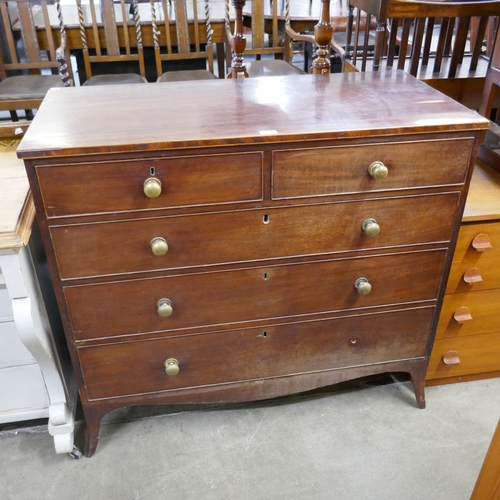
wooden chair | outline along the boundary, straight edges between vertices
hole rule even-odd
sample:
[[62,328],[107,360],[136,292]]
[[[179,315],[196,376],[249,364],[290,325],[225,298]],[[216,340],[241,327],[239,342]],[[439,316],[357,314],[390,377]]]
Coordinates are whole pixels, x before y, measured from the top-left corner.
[[[440,1],[374,0],[350,0],[350,7],[348,19],[348,33],[354,33],[354,41],[348,40],[348,44],[353,46],[352,53],[346,55],[346,70],[361,71],[391,69],[402,69],[469,107],[477,109],[481,100],[484,79],[489,62],[483,45],[488,26],[493,18],[495,23],[500,13],[500,1],[465,0],[457,2]],[[363,14],[376,20],[375,37],[370,31],[371,21],[366,23],[363,45],[359,44],[359,17]],[[354,17],[354,8],[356,8],[356,29],[352,29]],[[376,41],[370,51],[369,36]]]
[[[80,82],[87,86],[92,85],[124,84],[147,83],[145,76],[145,66],[139,10],[137,0],[117,0],[89,0],[88,10],[83,8],[81,0],[76,0],[77,5],[84,66],[84,74],[80,73]],[[128,71],[130,63],[137,67],[139,73]],[[131,24],[135,27],[135,36],[131,36],[129,28]]]
[[[175,81],[198,80],[204,80],[217,78],[214,74],[214,62],[210,8],[209,0],[204,0],[204,19],[206,39],[200,38],[200,24],[201,20],[198,11],[199,7],[196,0],[188,2],[184,0],[161,0],[157,2],[150,0],[153,32],[153,39],[156,65],[159,83]],[[196,60],[201,61],[201,67],[197,69],[182,69],[182,64],[190,61],[195,64]],[[161,8],[163,15],[161,19],[158,14],[157,5]],[[175,36],[173,36],[170,27],[175,23]],[[187,8],[192,6],[192,12]]]
[[[252,46],[247,49],[243,28],[244,24],[243,11],[245,0],[232,0],[235,12],[234,27],[234,33],[231,35],[231,20],[229,16],[229,0],[226,0],[226,28],[228,44],[231,48],[231,56],[229,78],[264,76],[282,76],[292,74],[305,74],[305,72],[291,64],[293,56],[293,41],[305,41],[317,46],[316,56],[311,67],[310,73],[330,73],[330,50],[336,50],[343,60],[344,50],[335,43],[330,16],[330,0],[321,0],[321,10],[320,19],[314,30],[314,36],[296,33],[291,27],[290,20],[290,0],[285,0],[285,18],[283,34],[281,38],[280,29],[279,2],[275,0],[271,2],[272,13],[271,17],[266,18],[264,7],[269,0],[252,0],[251,20],[252,30],[251,34]],[[257,60],[251,61],[243,60],[248,55],[255,56]],[[273,55],[275,59],[261,59],[267,55]]]
[[[491,63],[486,75],[481,104],[479,108],[479,114],[489,119],[492,118],[492,111],[494,107],[498,107],[498,103],[496,103],[498,86],[500,86],[500,37],[497,30],[491,59]],[[500,173],[500,126],[491,121],[490,128],[486,135],[484,143],[478,150],[478,158]],[[498,122],[498,108],[496,112]]]
[[[65,29],[58,0],[56,4],[59,16],[60,34],[60,40],[54,39],[47,9],[47,0],[18,0],[14,1],[0,0],[0,28],[3,33],[4,43],[0,45],[0,110],[10,112],[12,120],[18,121],[17,111],[26,110],[27,119],[32,117],[32,110],[37,109],[40,105],[48,90],[54,87],[68,86],[72,84],[70,72],[66,64],[65,46],[66,38]],[[41,31],[46,44],[42,47],[38,40],[37,31],[34,20],[35,16],[40,17]]]

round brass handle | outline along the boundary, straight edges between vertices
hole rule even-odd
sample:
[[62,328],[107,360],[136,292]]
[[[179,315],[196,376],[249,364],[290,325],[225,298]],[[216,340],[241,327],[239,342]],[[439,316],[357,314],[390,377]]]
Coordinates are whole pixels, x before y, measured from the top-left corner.
[[161,256],[165,255],[168,251],[168,246],[167,242],[164,238],[158,237],[156,237],[151,240],[150,245],[153,254],[157,256]]
[[160,299],[157,304],[157,311],[159,316],[162,317],[167,317],[171,316],[173,312],[173,308],[172,303],[169,299]]
[[165,372],[168,376],[174,376],[178,374],[180,370],[179,366],[179,362],[174,358],[169,358],[164,362],[164,366]]
[[380,232],[380,227],[376,220],[372,218],[369,218],[362,222],[362,229],[365,234],[370,237],[372,237],[377,236]]
[[161,194],[162,190],[162,185],[160,180],[156,178],[152,177],[144,180],[143,190],[145,195],[149,198],[156,198]]
[[370,293],[372,289],[372,285],[369,282],[367,278],[361,277],[356,280],[354,286],[357,290],[360,295],[366,295]]
[[374,161],[376,162],[371,163],[368,169],[368,172],[370,176],[377,180],[383,180],[388,176],[389,172],[388,168],[383,162],[379,161]]

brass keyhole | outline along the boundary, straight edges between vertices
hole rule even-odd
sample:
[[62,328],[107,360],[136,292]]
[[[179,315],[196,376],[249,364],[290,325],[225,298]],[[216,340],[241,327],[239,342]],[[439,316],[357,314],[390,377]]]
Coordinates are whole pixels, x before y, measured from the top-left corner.
[[262,275],[262,279],[265,281],[267,281],[269,277],[268,273],[266,272],[265,271]]
[[155,176],[155,167],[151,167],[150,170],[150,174],[151,176]]
[[265,214],[263,217],[263,222],[264,224],[268,224],[270,222],[270,218],[268,214]]

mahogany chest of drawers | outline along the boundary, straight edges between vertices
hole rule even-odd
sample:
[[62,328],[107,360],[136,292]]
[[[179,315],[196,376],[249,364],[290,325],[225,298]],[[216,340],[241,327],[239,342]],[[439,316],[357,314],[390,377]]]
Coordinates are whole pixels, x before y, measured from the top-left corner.
[[410,372],[419,406],[424,407],[425,374],[475,154],[488,122],[409,76],[399,72],[390,74],[356,74],[307,76],[129,86],[76,88],[49,92],[18,152],[26,165],[80,391],[89,436],[87,456],[96,450],[101,417],[112,409],[136,404],[227,402],[263,399],[307,390],[366,375],[393,371]]

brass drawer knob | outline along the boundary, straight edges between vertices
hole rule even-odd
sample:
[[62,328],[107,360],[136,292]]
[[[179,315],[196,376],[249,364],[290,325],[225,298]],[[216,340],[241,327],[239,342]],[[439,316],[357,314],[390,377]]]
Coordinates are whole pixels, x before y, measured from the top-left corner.
[[443,363],[448,366],[453,366],[461,364],[458,353],[459,352],[452,350],[449,351],[445,352],[442,358]]
[[491,249],[492,247],[491,241],[489,235],[485,233],[481,233],[477,235],[476,235],[472,242],[472,246],[476,251],[481,252],[487,251]]
[[462,306],[455,310],[453,314],[453,317],[457,323],[462,324],[473,319],[468,307],[464,306]]
[[478,268],[470,268],[465,271],[465,272],[462,278],[465,283],[470,284],[480,283],[483,281],[482,277]]
[[357,290],[360,295],[366,295],[370,293],[372,289],[372,286],[366,278],[362,277],[359,277],[355,282],[354,286]]
[[157,311],[159,316],[162,317],[167,317],[171,316],[173,312],[173,308],[172,303],[169,299],[160,299],[157,304]]
[[158,237],[156,237],[151,240],[150,245],[153,254],[157,256],[161,256],[165,255],[168,251],[168,246],[167,242],[164,238]]
[[369,175],[373,178],[377,180],[383,180],[388,176],[389,170],[388,172],[388,167],[384,165],[384,163],[380,161],[375,161],[369,166],[368,171]]
[[376,220],[372,218],[369,218],[362,222],[362,229],[365,234],[370,237],[372,237],[377,236],[380,232],[380,227]]
[[160,180],[156,178],[152,177],[144,180],[143,190],[145,195],[149,198],[156,198],[161,194],[162,190],[162,185]]
[[178,374],[180,370],[179,366],[179,362],[174,358],[169,358],[164,362],[164,366],[165,372],[168,376],[174,376]]

